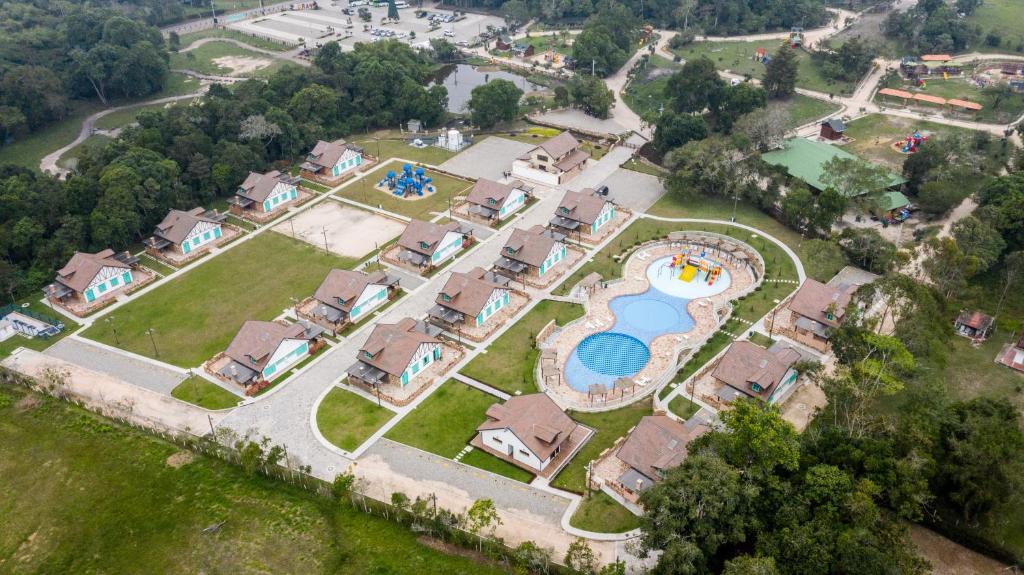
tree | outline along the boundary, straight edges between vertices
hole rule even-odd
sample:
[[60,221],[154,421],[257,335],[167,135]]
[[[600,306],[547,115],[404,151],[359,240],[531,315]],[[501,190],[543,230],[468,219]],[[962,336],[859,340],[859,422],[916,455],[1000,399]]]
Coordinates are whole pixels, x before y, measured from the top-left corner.
[[482,541],[484,532],[490,532],[492,535],[495,528],[503,524],[491,499],[477,499],[467,512],[468,527],[470,532],[478,537],[478,550],[482,548]]
[[836,371],[835,375],[825,379],[820,386],[829,400],[832,425],[842,429],[852,437],[859,438],[866,437],[879,423],[873,413],[880,397],[890,396],[903,389],[903,378],[915,367],[914,357],[898,338],[871,333],[863,333],[856,355],[847,354],[845,358],[847,364]]
[[781,471],[794,471],[798,468],[800,452],[798,435],[794,427],[782,418],[778,407],[752,399],[733,402],[734,409],[722,412],[720,416],[725,429],[723,433],[707,434],[694,442],[693,447],[699,452],[703,446],[708,446],[728,463],[755,478],[756,483],[764,484],[760,481]]
[[665,157],[664,164],[674,170],[665,183],[668,191],[687,197],[693,197],[697,194],[733,199],[747,193],[748,189],[755,187],[756,174],[743,162],[744,154],[727,139],[716,137],[687,143],[671,152]]
[[671,150],[692,141],[705,139],[708,134],[708,127],[702,116],[684,114],[678,114],[672,111],[666,111],[657,119],[657,127],[654,133],[653,146],[662,154],[666,154]]
[[563,85],[557,85],[554,90],[554,99],[555,105],[561,107],[565,107],[569,105],[570,101],[569,90]]
[[1007,294],[1012,286],[1014,286],[1024,279],[1024,251],[1020,250],[1008,253],[1004,259],[1002,270],[1003,289],[995,309],[994,317],[998,317]]
[[852,264],[877,274],[884,275],[893,270],[900,262],[897,247],[891,242],[885,240],[877,230],[872,228],[844,228],[839,237],[838,243],[846,256]]
[[954,223],[951,231],[953,236],[964,255],[977,259],[979,272],[989,269],[999,258],[1006,246],[1006,242],[1002,238],[997,230],[988,224],[973,216],[968,216]]
[[607,118],[614,103],[614,95],[603,80],[592,76],[576,75],[569,81],[568,88],[569,97],[574,105],[580,108],[587,114],[599,118]]
[[488,129],[494,127],[497,123],[512,120],[517,116],[519,108],[519,101],[524,92],[508,80],[498,79],[473,88],[468,105],[470,110],[473,124],[481,128]]
[[788,98],[795,93],[799,64],[796,58],[795,51],[786,45],[782,45],[776,52],[767,66],[762,84],[770,98],[777,99]]
[[396,5],[395,0],[388,0],[387,5],[388,9],[387,12],[387,18],[392,21],[398,21],[400,18],[398,10]]
[[564,558],[564,563],[567,569],[572,573],[578,575],[589,575],[593,573],[597,567],[597,557],[584,539],[577,537],[569,546]]
[[723,94],[727,86],[718,74],[712,61],[704,56],[687,61],[680,70],[669,77],[666,87],[666,94],[670,96],[670,107],[678,113],[702,113],[706,109],[717,109],[723,98]]
[[855,158],[846,158],[836,157],[827,161],[823,166],[821,179],[828,187],[832,188],[845,197],[853,199],[860,207],[861,211],[868,212],[877,209],[878,199],[883,191],[892,184],[892,176],[887,168],[880,166]]
[[[739,118],[735,123],[734,130],[746,136],[757,150],[761,152],[766,152],[780,145],[785,135],[788,119],[788,114],[782,107],[773,106],[766,109],[752,111]],[[657,139],[657,131],[654,138]]]
[[756,87],[749,83],[744,82],[724,89],[719,104],[711,109],[711,115],[719,132],[727,134],[732,131],[732,126],[738,118],[759,108],[763,108],[766,103],[766,93],[762,88]]
[[726,562],[722,575],[780,575],[773,557],[755,557],[743,555]]

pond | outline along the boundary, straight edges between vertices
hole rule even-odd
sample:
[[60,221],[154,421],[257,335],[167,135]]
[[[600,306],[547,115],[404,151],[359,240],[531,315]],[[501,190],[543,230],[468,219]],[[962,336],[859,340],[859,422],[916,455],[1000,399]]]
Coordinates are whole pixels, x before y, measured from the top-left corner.
[[448,111],[456,113],[467,112],[472,89],[495,79],[504,79],[512,82],[526,93],[542,90],[546,87],[530,82],[524,77],[493,67],[479,67],[466,64],[457,64],[443,67],[435,77],[430,86],[440,84],[445,86],[448,91]]

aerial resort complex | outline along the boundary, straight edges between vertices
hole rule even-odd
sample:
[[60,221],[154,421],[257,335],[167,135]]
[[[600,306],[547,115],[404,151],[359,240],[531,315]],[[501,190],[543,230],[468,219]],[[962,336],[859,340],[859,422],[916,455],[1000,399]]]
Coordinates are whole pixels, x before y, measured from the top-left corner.
[[0,573],[138,573],[508,575],[991,575],[1024,570],[1024,3],[1020,0],[677,0],[673,2],[417,2],[394,0],[53,2],[1,0],[0,41]]

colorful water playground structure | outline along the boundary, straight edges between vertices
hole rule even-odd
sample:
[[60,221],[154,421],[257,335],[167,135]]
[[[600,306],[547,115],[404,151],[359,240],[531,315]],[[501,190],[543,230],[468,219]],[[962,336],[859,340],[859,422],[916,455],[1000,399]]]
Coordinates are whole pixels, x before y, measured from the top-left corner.
[[425,170],[419,166],[414,169],[410,164],[404,164],[401,175],[389,170],[383,179],[376,186],[392,191],[395,196],[406,197],[410,195],[423,196],[427,193],[432,193],[436,190],[431,183],[433,179],[425,175]]
[[703,249],[698,255],[696,247],[693,252],[689,251],[672,256],[665,265],[674,271],[679,269],[678,279],[688,283],[694,280],[699,273],[704,275],[699,281],[705,281],[709,286],[714,284],[722,273],[722,266],[720,262],[709,257]]

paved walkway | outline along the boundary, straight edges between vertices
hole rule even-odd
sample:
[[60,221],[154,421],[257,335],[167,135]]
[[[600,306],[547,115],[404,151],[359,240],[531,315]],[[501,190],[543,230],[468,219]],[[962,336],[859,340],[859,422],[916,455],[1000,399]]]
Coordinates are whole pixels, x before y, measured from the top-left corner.
[[140,387],[168,395],[179,383],[187,378],[187,372],[171,366],[161,366],[157,362],[139,357],[134,357],[120,350],[116,350],[71,334],[45,350],[45,355],[60,359],[99,373],[103,373]]

